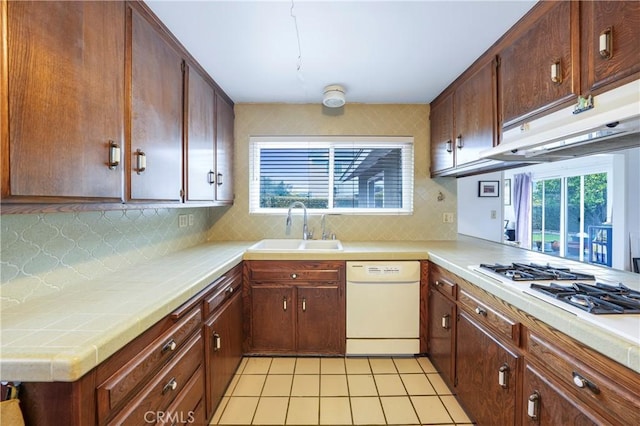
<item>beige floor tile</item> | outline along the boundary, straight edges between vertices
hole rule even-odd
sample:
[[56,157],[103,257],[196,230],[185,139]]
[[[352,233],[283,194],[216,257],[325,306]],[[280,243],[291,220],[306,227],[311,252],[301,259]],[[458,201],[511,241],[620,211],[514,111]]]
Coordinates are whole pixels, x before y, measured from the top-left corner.
[[317,425],[319,421],[318,419],[319,415],[319,398],[315,397],[310,398],[304,397],[292,397],[290,399],[286,422],[287,425]]
[[319,358],[296,358],[295,374],[319,374],[320,360]]
[[393,360],[397,368],[399,373],[423,373],[422,369],[415,358],[394,358]]
[[285,423],[288,408],[289,398],[287,397],[262,397],[259,402],[253,420],[253,425],[284,425]]
[[226,407],[219,422],[220,425],[250,425],[258,403],[259,397],[230,397]]
[[345,361],[346,370],[347,374],[371,374],[371,369],[369,364],[369,360],[366,358],[346,358]]
[[242,374],[243,371],[249,359],[248,357],[243,357],[237,369],[236,374]]
[[426,374],[433,387],[438,395],[451,395],[452,393],[451,391],[440,376],[441,375],[437,374]]
[[293,375],[293,385],[291,391],[291,396],[319,396],[319,375]]
[[380,397],[385,416],[388,424],[403,424],[401,425],[419,424],[418,418],[414,410],[411,402],[408,396],[400,397]]
[[429,358],[425,357],[420,357],[416,359],[420,365],[422,369],[425,373],[436,373],[437,371],[431,362]]
[[398,396],[407,395],[404,385],[398,374],[385,374],[383,375],[374,375],[375,380],[379,396]]
[[435,390],[427,378],[426,374],[401,374],[400,376],[409,395],[435,395],[436,391]]
[[231,395],[237,384],[241,376],[240,374],[235,374],[232,379],[227,388],[225,392],[225,396],[231,396]]
[[440,397],[442,401],[447,409],[450,415],[456,423],[472,423],[471,421],[458,402],[456,398],[452,395],[445,396]]
[[211,420],[210,425],[217,425],[223,413],[230,398],[228,396],[224,396],[220,402]]
[[232,396],[260,396],[263,386],[265,381],[266,375],[242,375],[239,380],[232,393]]
[[388,358],[370,358],[369,361],[373,373],[378,374],[387,374],[398,373],[394,363],[392,359]]
[[386,424],[379,398],[377,397],[353,397],[350,399],[354,425],[363,425]]
[[348,397],[320,397],[320,425],[351,425],[352,423],[350,403]]
[[347,375],[349,390],[349,394],[352,396],[376,396],[378,395],[373,376],[371,375]]
[[289,396],[291,391],[293,375],[273,375],[269,374],[271,375],[267,375],[265,383],[262,392],[262,396],[267,396],[271,397],[276,396]]
[[266,374],[268,373],[272,358],[255,357],[253,358],[249,358],[244,369],[242,374]]
[[424,424],[431,424],[449,423],[453,422],[444,405],[438,396],[412,396],[411,400],[420,420]]
[[347,383],[347,376],[343,374],[341,375],[320,375],[320,396],[347,396],[349,395]]
[[269,374],[293,374],[296,362],[296,358],[273,358],[271,364],[269,371]]
[[322,358],[320,362],[320,368],[321,374],[344,374],[346,373],[345,369],[345,365],[344,358]]

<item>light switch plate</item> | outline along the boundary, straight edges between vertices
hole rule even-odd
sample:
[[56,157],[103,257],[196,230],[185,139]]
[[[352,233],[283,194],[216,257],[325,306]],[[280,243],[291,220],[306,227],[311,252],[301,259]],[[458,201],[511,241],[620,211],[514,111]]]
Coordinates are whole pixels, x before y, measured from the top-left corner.
[[444,213],[443,214],[443,223],[453,223],[454,221],[454,214],[450,212],[446,212]]
[[189,214],[188,217],[188,226],[193,226],[194,224],[194,216],[193,214]]
[[179,226],[180,228],[187,227],[188,225],[188,218],[186,214],[181,214],[178,216],[179,220]]

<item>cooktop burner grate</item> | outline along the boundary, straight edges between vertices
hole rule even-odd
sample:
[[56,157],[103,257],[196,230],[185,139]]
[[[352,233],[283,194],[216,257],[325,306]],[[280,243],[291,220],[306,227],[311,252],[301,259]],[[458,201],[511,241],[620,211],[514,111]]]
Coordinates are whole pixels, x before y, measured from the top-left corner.
[[534,283],[529,286],[535,290],[588,312],[594,314],[635,314],[640,313],[640,292],[631,289],[621,284],[614,286],[601,283],[597,283],[593,285],[581,283],[574,283],[570,285],[561,285],[554,283],[547,285],[536,284]]
[[572,271],[569,268],[557,267],[549,265],[543,265],[532,263],[528,264],[520,263],[513,263],[510,265],[492,264],[480,264],[481,268],[487,269],[512,280],[517,281],[552,280],[561,281],[596,280],[593,275]]

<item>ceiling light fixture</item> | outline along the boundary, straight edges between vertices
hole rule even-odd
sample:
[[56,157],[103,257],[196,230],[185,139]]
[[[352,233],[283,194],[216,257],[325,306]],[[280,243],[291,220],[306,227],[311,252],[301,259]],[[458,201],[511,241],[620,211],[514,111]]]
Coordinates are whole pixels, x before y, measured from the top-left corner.
[[337,108],[341,107],[345,104],[346,100],[345,95],[345,90],[342,86],[338,85],[330,85],[325,87],[324,92],[323,101],[323,105],[330,108]]

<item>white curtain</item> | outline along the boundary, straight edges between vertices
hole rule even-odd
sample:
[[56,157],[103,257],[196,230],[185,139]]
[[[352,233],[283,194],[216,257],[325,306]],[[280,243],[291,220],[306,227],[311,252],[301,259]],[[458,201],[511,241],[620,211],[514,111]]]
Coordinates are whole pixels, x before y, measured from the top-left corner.
[[530,248],[531,242],[531,204],[532,182],[532,177],[531,173],[523,173],[514,175],[514,186],[513,190],[514,196],[514,209],[516,220],[516,240],[520,242],[520,247],[526,248]]

